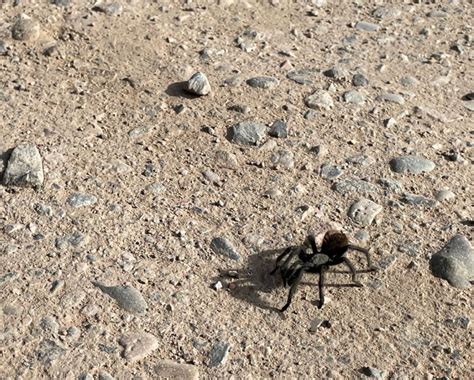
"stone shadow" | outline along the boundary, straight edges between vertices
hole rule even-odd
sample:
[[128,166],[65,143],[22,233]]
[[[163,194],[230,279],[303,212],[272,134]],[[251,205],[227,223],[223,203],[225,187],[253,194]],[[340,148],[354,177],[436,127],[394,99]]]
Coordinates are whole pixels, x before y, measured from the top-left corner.
[[191,99],[199,98],[199,96],[194,94],[192,94],[186,91],[186,88],[187,82],[185,81],[181,82],[176,82],[169,85],[165,91],[166,94],[172,97]]

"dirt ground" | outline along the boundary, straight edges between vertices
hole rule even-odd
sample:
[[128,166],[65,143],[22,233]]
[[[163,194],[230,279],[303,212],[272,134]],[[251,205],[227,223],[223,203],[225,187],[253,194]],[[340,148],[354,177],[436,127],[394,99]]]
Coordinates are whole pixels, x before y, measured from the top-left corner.
[[[472,288],[458,289],[431,274],[428,259],[458,233],[471,240],[472,227],[461,222],[472,219],[472,187],[473,105],[466,96],[474,91],[473,6],[469,1],[393,1],[383,9],[384,1],[125,1],[95,5],[93,1],[0,1],[0,147],[4,170],[12,149],[25,142],[37,145],[44,163],[44,185],[39,189],[0,186],[0,379],[153,379],[165,376],[158,367],[162,360],[192,365],[190,378],[253,378],[350,379],[371,376],[394,379],[468,379],[473,377]],[[301,244],[309,233],[320,237],[333,228],[343,230],[354,243],[369,248],[379,271],[358,273],[364,288],[351,287],[351,277],[342,266],[328,274],[327,305],[318,310],[317,275],[307,274],[289,310],[280,314],[288,293],[277,276],[270,276],[278,250]],[[148,307],[144,314],[129,313],[92,284],[92,280],[115,286],[130,285],[141,293]],[[242,145],[228,140],[228,128],[244,120],[266,124],[265,136],[255,145]],[[119,341],[125,334],[149,332],[157,339],[139,361],[128,360]],[[391,171],[389,160],[410,154],[434,161],[436,169],[423,174],[401,174]],[[360,226],[347,215],[351,204],[364,197],[384,207],[369,226]],[[212,89],[208,96],[192,96],[182,91],[181,84],[199,70],[207,76]],[[234,245],[240,261],[217,254],[210,247],[213,238],[222,236]],[[305,99],[317,90],[326,90],[334,104],[325,108],[310,109]],[[353,189],[341,195],[334,185],[352,177],[369,182],[370,190]],[[38,22],[29,33],[13,36],[12,30],[22,12]],[[72,208],[67,199],[78,192],[95,196],[95,204]],[[277,119],[287,123],[288,137],[273,137],[267,132]],[[255,88],[245,81],[260,76],[276,78],[268,88]],[[433,202],[415,204],[401,201],[404,193],[422,195]],[[363,99],[352,104],[344,94],[354,89]],[[359,270],[364,268],[363,254],[350,253]],[[442,188],[453,192],[446,200],[434,198]],[[353,74],[362,74],[366,81],[355,85]],[[386,179],[399,188],[386,188]],[[303,83],[293,81],[295,70]],[[333,165],[330,175],[321,169]]]

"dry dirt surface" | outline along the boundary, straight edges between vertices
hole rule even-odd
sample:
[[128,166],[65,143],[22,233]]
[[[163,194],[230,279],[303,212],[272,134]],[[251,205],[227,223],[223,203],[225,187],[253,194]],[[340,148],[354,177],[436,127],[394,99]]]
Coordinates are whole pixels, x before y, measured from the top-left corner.
[[[391,379],[473,379],[472,266],[446,276],[462,277],[447,281],[433,275],[429,262],[455,235],[465,260],[472,260],[473,178],[472,164],[474,92],[473,6],[471,1],[277,1],[162,1],[4,0],[0,2],[0,196],[0,379],[244,379],[255,378],[348,379],[373,377]],[[326,305],[318,310],[318,274],[306,274],[288,311],[280,313],[288,294],[278,274],[271,276],[277,254],[286,247],[302,245],[308,233],[316,235],[318,244],[329,229],[343,230],[354,244],[369,248],[378,271],[368,272],[363,254],[349,251],[364,287],[354,287],[346,267],[336,265],[327,276]],[[190,94],[188,87],[207,95]],[[457,270],[453,263],[442,270]]]

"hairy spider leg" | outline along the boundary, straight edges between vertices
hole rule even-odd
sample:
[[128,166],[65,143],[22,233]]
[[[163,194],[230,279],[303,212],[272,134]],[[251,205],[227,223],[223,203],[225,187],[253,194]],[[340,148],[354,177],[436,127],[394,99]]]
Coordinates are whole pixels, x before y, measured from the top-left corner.
[[373,266],[369,251],[369,250],[355,245],[349,244],[348,247],[348,249],[352,249],[361,252],[365,254],[367,259],[367,263],[369,270],[375,270],[375,267]]
[[291,286],[288,297],[287,303],[279,311],[284,312],[290,305],[293,297],[302,278],[303,272],[303,268],[301,267],[298,271],[297,275],[294,281]]
[[348,267],[352,273],[352,280],[357,286],[362,287],[363,285],[357,279],[357,273],[355,268],[353,264],[347,257],[343,257],[343,261]]
[[314,254],[318,253],[318,249],[316,244],[315,239],[313,235],[309,235],[308,238],[309,241],[313,252]]
[[280,261],[287,255],[290,253],[293,247],[288,247],[284,252],[277,257],[275,269],[270,272],[271,275],[275,274],[277,270],[278,270],[280,266],[279,265]]
[[320,300],[319,301],[318,307],[320,310],[323,306],[325,301],[324,287],[325,279],[325,273],[328,267],[324,265],[323,264],[320,268],[319,273],[320,277],[319,278],[319,296]]
[[299,255],[299,253],[303,250],[300,248],[294,249],[294,247],[293,246],[293,250],[283,263],[283,264],[276,266],[279,268],[283,278],[284,277],[285,277],[284,273],[289,269],[288,266],[294,258],[294,257]]
[[284,283],[285,286],[290,285],[290,287],[293,283],[293,279],[295,278],[295,274],[301,269],[303,268],[303,267],[302,263],[298,260],[298,261],[294,262],[291,266],[285,269],[282,269],[282,272],[281,272]]

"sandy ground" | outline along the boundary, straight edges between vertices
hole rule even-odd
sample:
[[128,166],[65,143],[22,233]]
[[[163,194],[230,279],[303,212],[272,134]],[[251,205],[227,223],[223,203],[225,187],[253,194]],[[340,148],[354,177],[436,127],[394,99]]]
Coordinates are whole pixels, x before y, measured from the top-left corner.
[[[43,1],[0,2],[0,36],[5,50],[0,55],[0,151],[5,165],[11,150],[22,143],[36,144],[42,157],[45,179],[41,189],[0,186],[0,337],[0,379],[154,379],[164,375],[157,366],[164,360],[193,366],[189,377],[214,378],[364,378],[368,369],[381,378],[472,379],[472,288],[457,289],[430,274],[429,258],[457,233],[471,239],[472,228],[460,222],[472,218],[472,113],[463,97],[474,90],[473,2],[396,1],[386,13],[379,11],[383,1],[220,1],[121,1],[119,6],[93,8],[93,2],[72,0],[66,8]],[[356,244],[369,247],[379,272],[358,274],[364,288],[351,287],[350,275],[338,266],[328,277],[327,304],[318,310],[317,276],[307,274],[287,313],[275,311],[286,302],[287,293],[278,277],[269,276],[278,250],[302,243],[310,232],[320,237],[331,227],[345,231]],[[228,127],[247,120],[271,126],[276,119],[287,122],[288,138],[276,138],[266,134],[256,146],[240,145],[227,140]],[[148,304],[145,314],[129,313],[90,282],[133,286]],[[397,174],[389,168],[391,158],[413,154],[435,162],[435,170],[420,174]],[[358,226],[346,213],[353,202],[365,196],[384,208],[369,226]],[[137,361],[128,360],[119,341],[124,335],[145,332],[157,338]],[[198,71],[205,73],[213,90],[208,96],[197,97],[181,92],[179,84]],[[436,192],[448,188],[455,196],[426,206],[401,202],[403,192],[435,198]],[[355,176],[373,185],[371,191],[336,192],[333,184]],[[29,36],[12,39],[12,27],[22,12],[38,22]],[[214,237],[226,237],[241,257],[236,261],[211,251],[210,244]],[[304,99],[320,88],[328,92],[334,106],[310,111]],[[77,191],[95,196],[98,201],[88,206],[72,208],[66,200]],[[276,78],[278,83],[267,89],[250,87],[245,81],[258,75]],[[323,164],[333,165],[342,173],[336,178],[320,176]],[[354,89],[366,99],[357,104],[344,101],[344,93]],[[291,70],[304,70],[304,85],[287,78]],[[402,190],[390,191],[380,184],[380,179],[396,180]],[[365,86],[355,87],[352,77],[359,72],[368,80]],[[221,347],[229,351],[213,365],[211,355]],[[349,253],[361,270],[365,264],[361,254]],[[374,31],[365,31],[358,21],[377,25]],[[62,245],[57,240],[73,234],[77,239]],[[397,95],[396,102],[380,98],[388,93]],[[335,79],[324,71],[338,67]],[[289,160],[276,163],[280,151]]]

